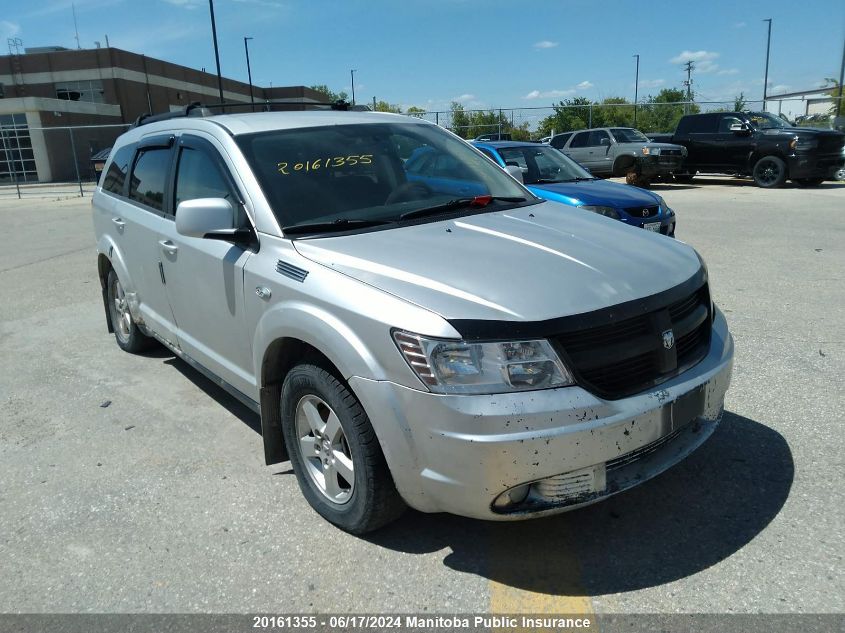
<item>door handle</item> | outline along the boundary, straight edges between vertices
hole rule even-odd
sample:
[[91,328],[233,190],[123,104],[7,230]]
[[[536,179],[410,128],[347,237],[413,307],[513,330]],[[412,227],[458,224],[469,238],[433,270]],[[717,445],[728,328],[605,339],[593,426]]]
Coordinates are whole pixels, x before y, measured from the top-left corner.
[[125,226],[125,222],[120,218],[116,217],[111,219],[114,224],[120,229],[121,229]]
[[169,240],[160,240],[159,243],[163,250],[169,254],[174,254],[178,251],[178,247],[174,243]]

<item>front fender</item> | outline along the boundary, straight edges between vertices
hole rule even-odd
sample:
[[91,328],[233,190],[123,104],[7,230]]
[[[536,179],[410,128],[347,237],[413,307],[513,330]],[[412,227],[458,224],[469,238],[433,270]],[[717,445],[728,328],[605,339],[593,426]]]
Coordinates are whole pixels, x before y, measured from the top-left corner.
[[261,377],[265,352],[275,340],[286,338],[293,338],[307,343],[325,355],[347,380],[353,376],[360,376],[381,381],[385,376],[384,370],[372,352],[353,329],[334,315],[315,305],[296,300],[278,302],[263,313],[256,326],[253,343],[255,375]]

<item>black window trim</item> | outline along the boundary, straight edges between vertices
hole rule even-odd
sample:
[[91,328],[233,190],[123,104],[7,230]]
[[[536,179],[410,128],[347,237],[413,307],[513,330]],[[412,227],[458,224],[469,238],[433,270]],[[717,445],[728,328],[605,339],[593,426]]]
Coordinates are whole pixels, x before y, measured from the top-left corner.
[[[161,137],[146,137],[150,144],[138,143],[124,187],[124,195],[125,201],[143,210],[174,222],[175,217],[165,211],[171,207],[170,195],[171,189],[171,179],[173,171],[173,159],[176,145],[172,140],[166,145],[161,145]],[[168,150],[169,154],[168,158],[169,162],[165,177],[163,202],[160,210],[130,198],[129,191],[136,164],[142,153],[149,151],[160,151]],[[155,144],[154,139],[159,139],[159,144]],[[173,135],[167,135],[174,139]]]
[[128,198],[128,185],[134,162],[137,151],[137,143],[131,142],[117,148],[113,148],[110,154],[108,163],[103,170],[103,182],[119,152],[126,148],[131,148],[131,154],[121,191],[119,193],[111,191],[101,187],[101,193],[109,195],[119,200],[131,202]]

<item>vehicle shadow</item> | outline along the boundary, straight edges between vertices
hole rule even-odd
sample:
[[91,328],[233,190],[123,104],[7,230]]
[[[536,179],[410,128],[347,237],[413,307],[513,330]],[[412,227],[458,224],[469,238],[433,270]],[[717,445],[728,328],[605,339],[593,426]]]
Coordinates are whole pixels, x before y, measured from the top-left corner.
[[727,412],[717,432],[697,451],[680,464],[650,482],[593,506],[544,519],[510,523],[491,523],[450,516],[408,512],[401,520],[366,538],[375,545],[407,553],[429,553],[449,548],[444,564],[453,570],[476,574],[508,586],[549,595],[603,595],[656,586],[696,574],[728,558],[755,538],[779,513],[789,495],[794,475],[793,457],[785,439],[776,431],[748,418]]
[[162,345],[161,349],[165,351],[164,364],[174,368],[203,391],[207,395],[258,434],[261,434],[261,423],[259,414],[253,411],[228,393],[221,387],[196,370],[185,362],[174,355]]

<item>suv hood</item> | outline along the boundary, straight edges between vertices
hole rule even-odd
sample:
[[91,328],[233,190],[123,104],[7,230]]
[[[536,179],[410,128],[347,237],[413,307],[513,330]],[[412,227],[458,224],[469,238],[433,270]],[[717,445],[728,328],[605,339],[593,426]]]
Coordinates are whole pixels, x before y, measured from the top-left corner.
[[702,266],[696,252],[686,244],[588,212],[551,202],[536,205],[347,236],[294,240],[293,245],[304,257],[441,315],[447,319],[536,321],[590,311],[658,293],[688,280]]

